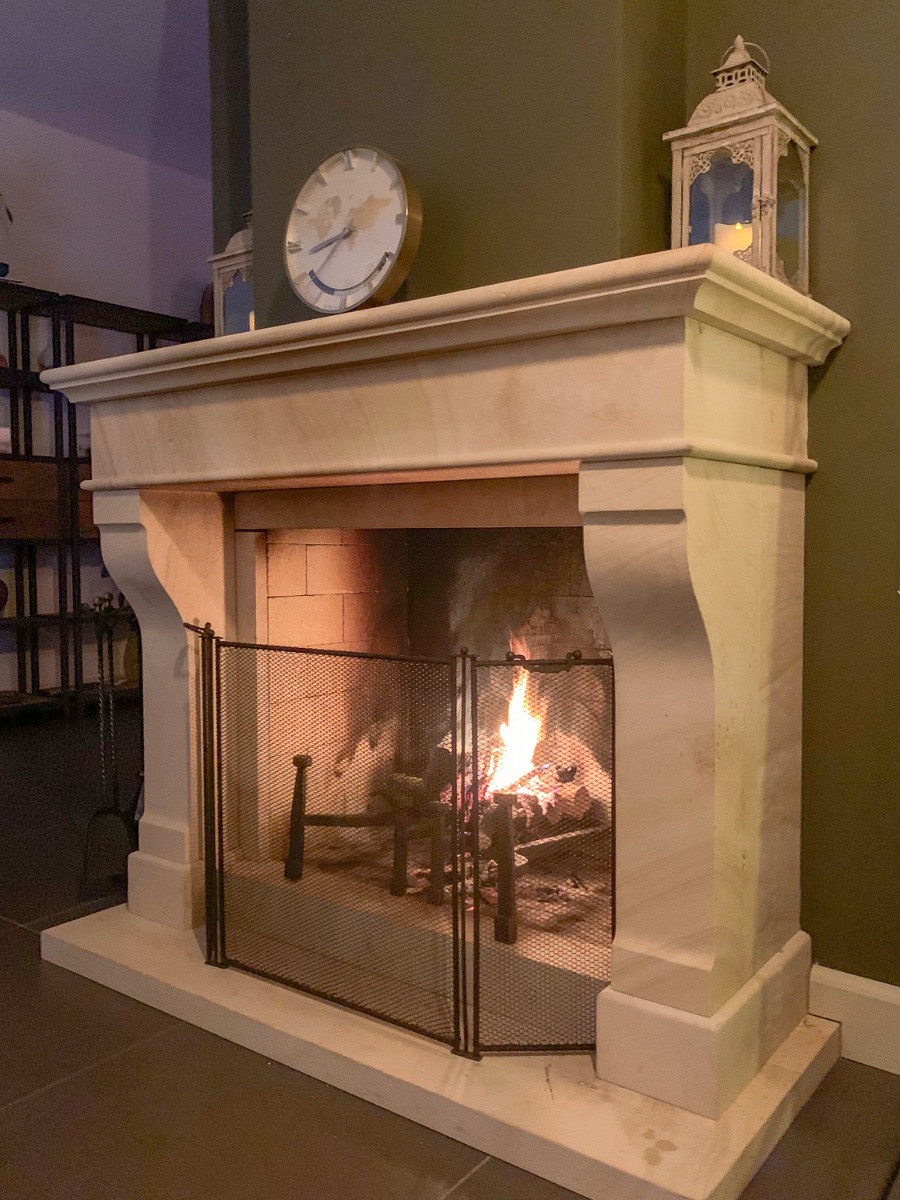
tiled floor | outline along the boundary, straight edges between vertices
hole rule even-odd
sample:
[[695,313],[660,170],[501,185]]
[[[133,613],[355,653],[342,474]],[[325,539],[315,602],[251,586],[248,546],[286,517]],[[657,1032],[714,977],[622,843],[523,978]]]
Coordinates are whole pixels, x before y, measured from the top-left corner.
[[[569,1192],[41,961],[37,930],[81,911],[79,885],[84,827],[97,799],[90,783],[95,727],[41,719],[0,728],[0,1199],[13,1200],[308,1200],[578,1200]],[[900,1077],[841,1060],[746,1191],[743,1200],[900,1200]]]

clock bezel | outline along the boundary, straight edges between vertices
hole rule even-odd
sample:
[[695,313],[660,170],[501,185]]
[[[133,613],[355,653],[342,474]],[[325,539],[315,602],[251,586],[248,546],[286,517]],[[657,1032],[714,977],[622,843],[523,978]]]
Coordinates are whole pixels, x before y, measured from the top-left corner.
[[[286,221],[282,247],[282,254],[285,272],[293,292],[304,305],[318,315],[337,316],[364,308],[377,306],[389,302],[405,282],[420,243],[422,223],[422,207],[421,194],[402,163],[386,152],[372,145],[356,143],[338,148],[320,161],[304,178],[296,194]],[[300,195],[313,177],[325,164],[347,152],[373,154],[391,163],[396,170],[402,184],[404,205],[403,214],[405,218],[400,242],[393,265],[372,293],[354,304],[349,304],[338,312],[330,308],[320,308],[300,293],[292,274],[288,252],[289,235],[293,213]]]

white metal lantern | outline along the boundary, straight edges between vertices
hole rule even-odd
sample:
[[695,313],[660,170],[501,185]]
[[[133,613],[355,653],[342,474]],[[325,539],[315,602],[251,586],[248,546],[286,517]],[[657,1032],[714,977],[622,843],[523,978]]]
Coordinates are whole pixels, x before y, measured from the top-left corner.
[[246,226],[231,237],[224,251],[209,258],[213,273],[214,332],[217,336],[230,333],[242,332],[255,328],[253,285],[253,236],[251,220],[252,214],[246,213]]
[[763,49],[738,37],[715,72],[716,90],[701,101],[685,127],[663,135],[672,143],[673,165],[672,247],[710,242],[803,292],[808,292],[808,185],[809,155],[817,139],[767,92],[768,58]]

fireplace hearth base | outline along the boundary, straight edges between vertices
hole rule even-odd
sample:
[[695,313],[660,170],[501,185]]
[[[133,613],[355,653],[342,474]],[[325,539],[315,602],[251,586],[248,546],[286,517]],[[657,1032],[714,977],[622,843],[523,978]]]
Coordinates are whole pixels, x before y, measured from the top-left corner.
[[[145,651],[146,788],[139,849],[129,860],[129,912],[111,911],[44,935],[45,957],[590,1196],[609,1200],[734,1200],[838,1054],[838,1029],[806,1016],[809,959],[799,935],[804,478],[817,469],[807,450],[807,366],[822,363],[849,331],[845,319],[713,246],[695,246],[451,294],[44,373],[44,383],[91,407],[94,507],[107,567],[138,613]],[[202,965],[203,843],[200,826],[197,662],[186,646],[183,624],[208,621],[230,639],[268,642],[255,623],[268,595],[255,572],[258,546],[274,530],[331,530],[346,557],[340,530],[514,529],[575,527],[581,532],[587,581],[615,658],[615,928],[609,980],[597,1003],[597,1056],[462,1059],[416,1036],[257,978]],[[359,605],[307,572],[307,594],[275,609],[305,607],[323,626],[307,643],[360,649]],[[677,1048],[683,1070],[647,1078],[650,1042],[661,1059]]]
[[201,937],[134,916],[122,905],[42,933],[42,957],[243,1046],[534,1173],[593,1200],[736,1200],[839,1055],[839,1026],[822,1018],[804,1017],[743,1092],[716,1121],[598,1079],[588,1055],[539,1055],[491,1058],[478,1062],[448,1055],[439,1044],[242,972],[213,970],[205,965]]

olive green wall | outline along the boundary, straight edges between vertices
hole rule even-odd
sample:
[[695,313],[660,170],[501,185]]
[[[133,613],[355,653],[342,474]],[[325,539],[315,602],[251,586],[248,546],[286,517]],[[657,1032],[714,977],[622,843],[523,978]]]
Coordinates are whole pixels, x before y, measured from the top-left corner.
[[[655,176],[666,169],[666,156],[658,140],[658,129],[681,118],[680,56],[661,53],[668,28],[679,46],[677,0],[488,0],[311,0],[249,0],[255,300],[258,325],[297,320],[310,315],[289,289],[282,263],[282,238],[292,199],[317,162],[344,144],[376,144],[404,162],[424,195],[423,239],[404,294],[411,298],[571,267],[665,245],[665,189],[622,185],[650,162]],[[678,87],[648,88],[647,77],[626,69],[629,42],[639,36],[661,52],[657,68],[663,77],[678,78]],[[622,144],[626,120],[630,139],[640,125],[638,158]]]
[[708,73],[737,31],[763,45],[771,57],[770,91],[820,138],[811,166],[811,289],[814,297],[851,319],[854,330],[826,367],[811,373],[810,452],[820,465],[808,488],[806,576],[802,922],[812,936],[816,961],[838,969],[900,984],[900,575],[900,395],[900,244],[894,235],[900,124],[894,90],[900,51],[900,5],[863,0],[756,0],[749,6],[736,0],[688,0],[687,79],[691,106],[709,89]]
[[[900,985],[900,652],[898,426],[900,252],[894,233],[894,174],[900,158],[900,124],[891,94],[900,52],[900,5],[869,0],[718,0],[448,0],[249,0],[251,117],[257,320],[268,325],[305,317],[284,278],[281,255],[284,222],[299,184],[319,159],[346,142],[374,142],[405,161],[425,194],[425,231],[407,295],[431,294],[661,248],[667,243],[668,156],[658,136],[677,125],[711,85],[709,71],[738,31],[764,44],[773,60],[772,91],[821,138],[812,170],[812,294],[854,321],[848,343],[811,380],[811,452],[821,465],[809,488],[807,573],[803,857],[803,923],[813,936],[817,961]],[[218,189],[217,212],[235,202]]]
[[243,215],[251,208],[250,161],[249,74],[246,0],[208,0],[210,64],[213,224],[214,253],[223,251],[231,235],[244,227]]

